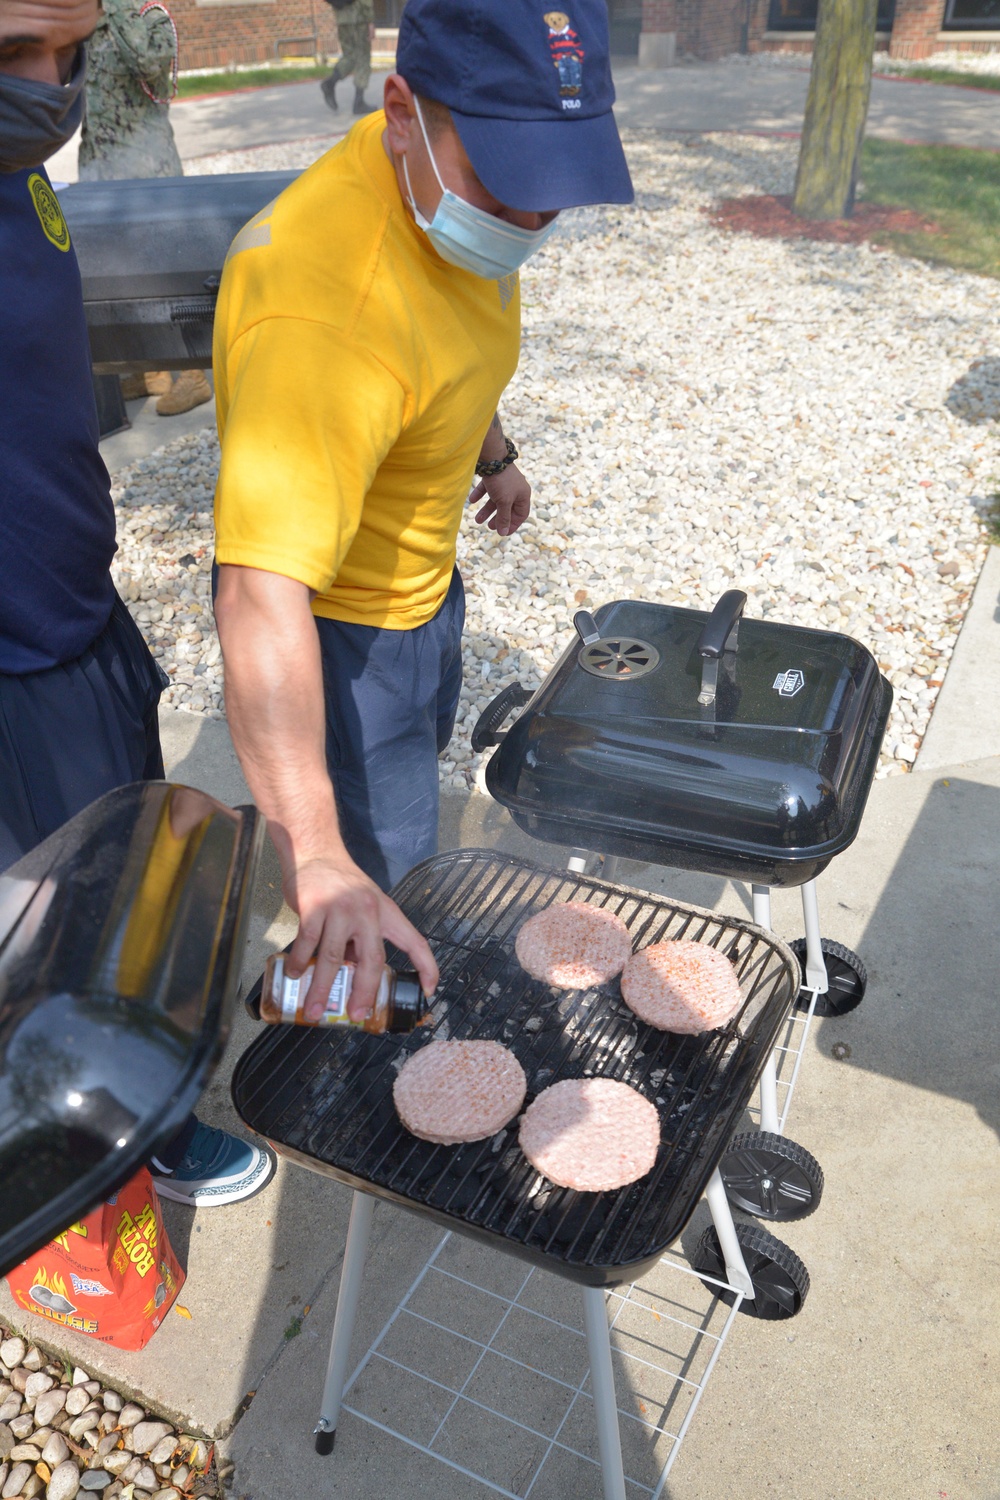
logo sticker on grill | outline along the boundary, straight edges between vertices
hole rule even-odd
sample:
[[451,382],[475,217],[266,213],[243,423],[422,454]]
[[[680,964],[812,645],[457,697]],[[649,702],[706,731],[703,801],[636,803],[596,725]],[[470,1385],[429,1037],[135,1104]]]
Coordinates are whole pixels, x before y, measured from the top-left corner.
[[781,697],[792,698],[804,687],[804,673],[799,669],[789,669],[777,674],[772,687]]

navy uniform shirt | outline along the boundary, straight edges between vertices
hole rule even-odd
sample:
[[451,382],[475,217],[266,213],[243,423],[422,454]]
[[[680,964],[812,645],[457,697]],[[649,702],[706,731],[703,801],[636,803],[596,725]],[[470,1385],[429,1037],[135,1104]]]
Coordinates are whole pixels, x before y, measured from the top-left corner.
[[99,438],[79,269],[59,202],[42,167],[0,175],[0,585],[0,672],[21,674],[54,666],[81,655],[107,624],[115,594],[108,568],[117,547],[108,473],[98,450]]

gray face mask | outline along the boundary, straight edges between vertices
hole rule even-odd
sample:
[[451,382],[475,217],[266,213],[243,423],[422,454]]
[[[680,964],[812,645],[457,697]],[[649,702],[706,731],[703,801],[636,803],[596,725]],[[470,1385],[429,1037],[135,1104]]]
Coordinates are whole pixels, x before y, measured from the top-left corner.
[[0,173],[12,173],[41,164],[69,141],[81,123],[84,109],[84,85],[86,73],[86,48],[80,46],[69,81],[62,86],[39,82],[0,72]]

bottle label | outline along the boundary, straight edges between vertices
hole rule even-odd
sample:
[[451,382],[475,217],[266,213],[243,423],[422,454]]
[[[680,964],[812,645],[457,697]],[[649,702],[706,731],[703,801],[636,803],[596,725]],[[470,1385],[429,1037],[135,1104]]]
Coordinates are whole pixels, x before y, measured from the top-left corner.
[[317,1023],[319,1025],[334,1025],[349,1021],[347,1014],[347,1006],[353,986],[354,968],[349,965],[344,965],[338,971],[328,996],[324,1010]]
[[281,1012],[283,1022],[294,1023],[298,1006],[298,1001],[301,984],[301,979],[292,979],[284,977],[281,990]]

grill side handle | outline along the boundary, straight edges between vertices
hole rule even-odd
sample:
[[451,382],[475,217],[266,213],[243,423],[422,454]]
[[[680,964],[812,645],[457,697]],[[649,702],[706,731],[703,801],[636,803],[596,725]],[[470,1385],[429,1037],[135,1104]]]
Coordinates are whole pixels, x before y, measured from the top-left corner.
[[735,652],[738,644],[738,629],[747,601],[746,593],[739,590],[728,590],[717,601],[698,639],[696,650],[702,660],[702,679],[698,702],[705,708],[715,703],[719,660],[726,651]]
[[532,692],[516,682],[507,686],[490,702],[477,721],[472,731],[471,744],[473,751],[478,753],[502,742],[505,732],[499,732],[500,726],[510,713],[525,706],[532,696]]

